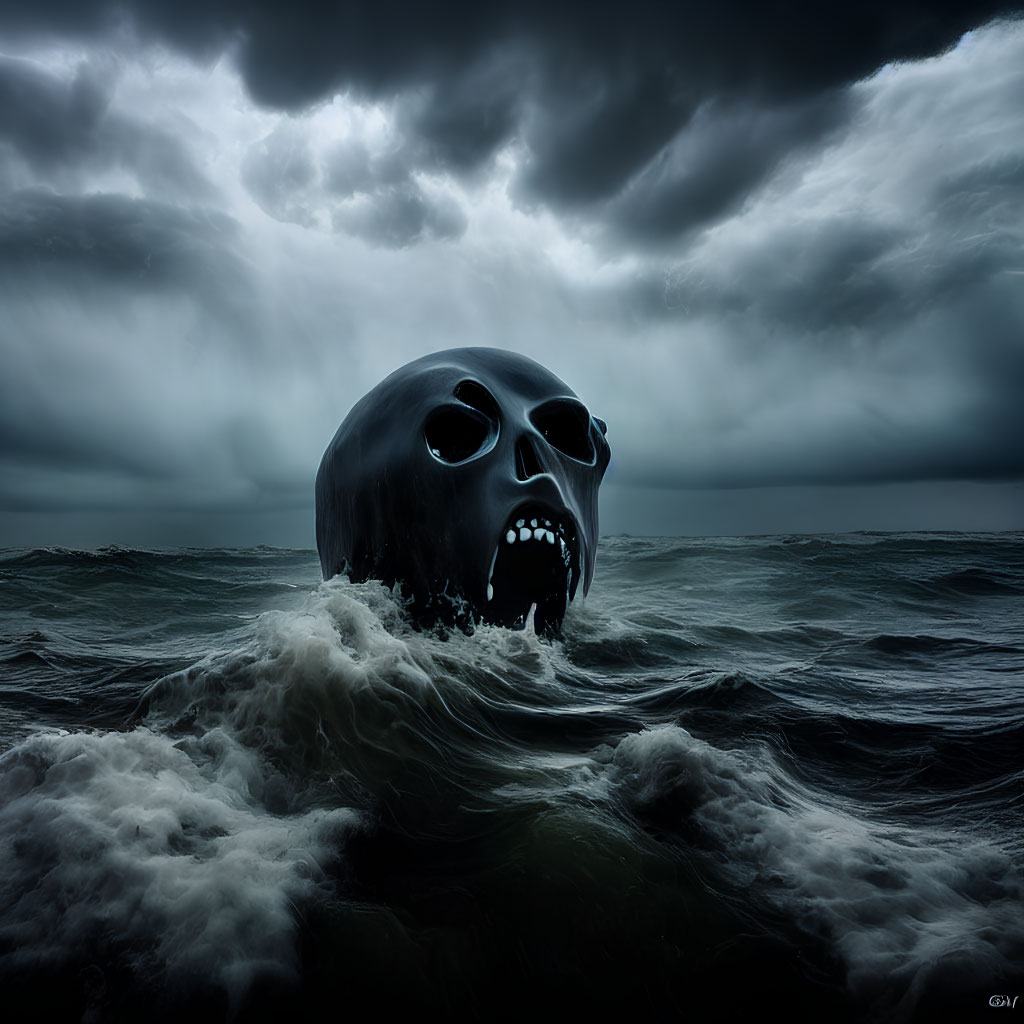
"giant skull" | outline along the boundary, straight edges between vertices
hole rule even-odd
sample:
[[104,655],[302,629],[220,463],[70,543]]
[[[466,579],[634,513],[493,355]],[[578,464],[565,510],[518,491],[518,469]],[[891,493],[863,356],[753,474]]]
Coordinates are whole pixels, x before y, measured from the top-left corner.
[[611,456],[605,429],[563,382],[531,359],[496,349],[463,347],[425,356],[395,371],[359,401],[344,420],[322,458],[316,481],[316,537],[324,579],[345,572],[355,583],[371,578],[401,584],[419,621],[469,624],[475,619],[514,627],[523,625],[532,605],[536,605],[534,624],[539,633],[556,631],[581,582],[585,595],[593,578],[598,531],[598,488]]

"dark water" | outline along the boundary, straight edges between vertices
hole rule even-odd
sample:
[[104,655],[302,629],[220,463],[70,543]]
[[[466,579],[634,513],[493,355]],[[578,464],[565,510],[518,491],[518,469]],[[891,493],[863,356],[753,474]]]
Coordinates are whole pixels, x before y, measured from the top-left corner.
[[[6,1013],[70,1020],[240,1020],[337,1015],[442,1012],[448,1019],[760,1019],[781,1011],[789,1020],[1011,1020],[1024,1013],[1024,534],[907,534],[711,540],[618,538],[602,541],[595,586],[556,642],[492,627],[446,637],[411,630],[394,595],[375,584],[321,583],[312,551],[7,551],[0,554],[0,983]],[[1020,997],[1020,1007],[989,1005],[994,996]]]

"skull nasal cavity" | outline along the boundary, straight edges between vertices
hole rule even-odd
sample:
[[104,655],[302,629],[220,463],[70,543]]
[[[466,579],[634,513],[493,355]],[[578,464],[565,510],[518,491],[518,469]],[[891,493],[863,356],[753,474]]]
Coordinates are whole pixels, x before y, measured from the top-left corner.
[[532,443],[525,435],[518,440],[515,451],[516,457],[516,473],[519,480],[524,481],[543,472]]

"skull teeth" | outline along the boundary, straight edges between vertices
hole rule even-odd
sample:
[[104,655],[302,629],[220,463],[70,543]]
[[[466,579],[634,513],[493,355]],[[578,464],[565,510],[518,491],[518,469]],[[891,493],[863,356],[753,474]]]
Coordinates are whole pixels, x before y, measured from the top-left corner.
[[[532,540],[553,545],[557,538],[560,548],[560,555],[566,566],[570,566],[571,554],[563,536],[564,527],[560,522],[553,525],[549,519],[538,517],[530,519],[529,523],[523,518],[516,520],[514,528],[509,526],[505,534],[505,544],[512,545],[518,540],[524,542]],[[492,579],[498,552],[496,547],[491,563],[486,593],[488,603],[494,599],[494,591]]]
[[554,544],[557,537],[562,549],[566,548],[564,539],[552,530],[540,526],[533,529],[524,526],[517,530],[510,528],[505,535],[506,544],[513,545],[517,539],[523,542],[532,539],[538,541],[545,541],[549,544]]

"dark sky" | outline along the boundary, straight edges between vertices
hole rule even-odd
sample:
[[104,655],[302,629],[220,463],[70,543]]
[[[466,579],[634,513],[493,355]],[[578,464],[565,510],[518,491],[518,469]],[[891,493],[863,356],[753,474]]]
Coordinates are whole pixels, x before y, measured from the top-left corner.
[[861,529],[1024,529],[1024,22],[1014,7],[995,3],[654,3],[606,4],[99,2],[0,3],[0,544],[312,544],[312,484],[321,453],[350,405],[390,370],[430,350],[478,343],[514,349],[549,365],[608,423],[614,458],[603,494],[605,532],[748,533]]

